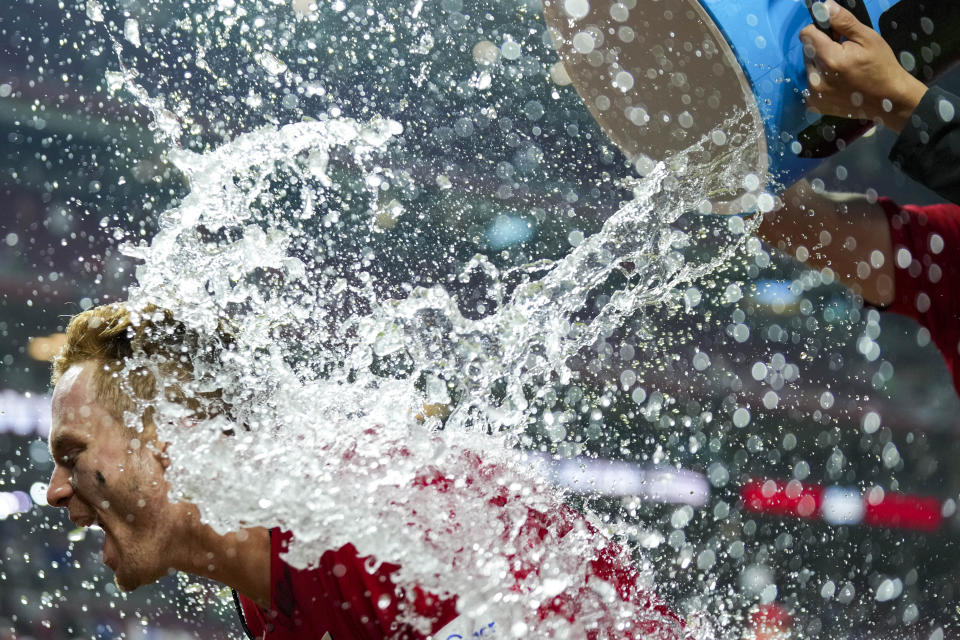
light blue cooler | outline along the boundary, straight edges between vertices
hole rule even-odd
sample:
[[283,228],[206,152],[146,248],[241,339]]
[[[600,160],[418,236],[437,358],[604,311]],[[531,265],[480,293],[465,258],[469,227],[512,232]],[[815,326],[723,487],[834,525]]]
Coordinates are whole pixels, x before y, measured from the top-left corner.
[[[807,0],[544,0],[545,15],[564,70],[603,129],[644,174],[653,164],[707,136],[726,144],[737,133],[757,133],[754,154],[747,154],[742,176],[751,187],[758,182],[772,191],[782,190],[867,130],[871,123],[818,116],[805,108],[802,96],[807,84],[799,32],[813,20]],[[960,3],[955,0],[841,0],[863,21],[883,34],[907,68],[926,81],[957,59],[960,19]],[[726,201],[734,203],[743,189],[731,183]]]

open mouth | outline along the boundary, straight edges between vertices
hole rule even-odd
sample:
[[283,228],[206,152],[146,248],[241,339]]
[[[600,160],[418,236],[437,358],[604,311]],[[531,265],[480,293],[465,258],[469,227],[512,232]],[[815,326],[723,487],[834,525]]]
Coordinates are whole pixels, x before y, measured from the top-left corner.
[[116,546],[107,528],[100,522],[99,518],[94,518],[88,523],[84,524],[90,531],[98,531],[103,533],[103,538],[101,550],[101,559],[103,564],[114,570],[117,557]]
[[101,550],[101,556],[103,564],[115,571],[116,570],[117,552],[116,546],[110,533],[101,526],[104,534],[103,542]]

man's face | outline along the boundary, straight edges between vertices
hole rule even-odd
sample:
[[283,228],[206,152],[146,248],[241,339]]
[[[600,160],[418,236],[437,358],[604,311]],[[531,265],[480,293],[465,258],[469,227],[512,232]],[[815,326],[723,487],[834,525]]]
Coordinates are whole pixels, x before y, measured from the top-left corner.
[[155,447],[138,439],[138,435],[113,417],[95,398],[93,379],[94,362],[87,362],[72,366],[60,379],[54,389],[52,405],[52,426],[49,438],[51,453],[55,465],[47,495],[49,505],[68,509],[70,519],[79,526],[99,525],[105,533],[102,555],[104,563],[114,571],[117,583],[122,589],[130,590],[158,579],[168,572],[178,513],[184,505],[170,503],[166,496],[168,488],[163,476],[162,456]]

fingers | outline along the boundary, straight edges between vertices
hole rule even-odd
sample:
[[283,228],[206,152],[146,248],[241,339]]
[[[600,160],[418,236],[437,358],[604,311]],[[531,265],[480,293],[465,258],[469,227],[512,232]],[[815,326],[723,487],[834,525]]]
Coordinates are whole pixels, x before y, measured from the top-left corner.
[[805,58],[813,58],[816,53],[816,47],[817,43],[825,44],[833,42],[827,35],[818,29],[815,25],[811,24],[803,28],[799,34],[799,38],[803,45],[803,53]]
[[808,85],[805,97],[805,106],[811,111],[818,114],[827,114],[848,116],[849,108],[838,104],[834,88],[830,85],[829,78],[809,58],[805,63]]
[[803,44],[803,58],[807,81],[808,89],[804,91],[804,98],[807,108],[815,112],[819,112],[818,105],[821,95],[819,90],[823,82],[823,78],[816,64],[816,48],[813,41],[824,35],[815,25],[809,25],[800,31],[800,39]]
[[812,64],[807,66],[808,88],[804,93],[804,99],[806,108],[815,113],[822,114],[822,107],[823,95],[820,89],[822,86],[822,77]]
[[820,91],[824,82],[823,74],[812,59],[805,59],[805,69],[809,88],[813,91]]
[[815,46],[828,43],[837,44],[828,34],[822,31],[815,24],[810,24],[803,28],[799,34],[799,39],[804,42]]
[[803,44],[803,57],[809,88],[814,91],[819,90],[824,81],[824,64],[818,52],[826,50],[828,58],[833,56],[833,48],[841,46],[814,26],[810,25],[801,31],[800,38]]
[[864,119],[869,117],[862,107],[863,95],[855,91],[849,94],[844,90],[839,90],[831,84],[829,76],[817,68],[813,62],[808,60],[805,64],[808,82],[808,88],[805,93],[804,99],[806,108],[814,113],[822,115],[833,115],[848,118],[857,118]]
[[867,32],[872,33],[873,29],[860,22],[858,18],[851,12],[838,3],[833,0],[826,0],[825,4],[830,16],[830,25],[835,35],[840,36],[860,44],[864,43],[867,37]]
[[817,60],[823,66],[830,68],[843,56],[843,45],[835,41],[828,35],[812,24],[800,31],[799,37],[803,45],[804,60]]

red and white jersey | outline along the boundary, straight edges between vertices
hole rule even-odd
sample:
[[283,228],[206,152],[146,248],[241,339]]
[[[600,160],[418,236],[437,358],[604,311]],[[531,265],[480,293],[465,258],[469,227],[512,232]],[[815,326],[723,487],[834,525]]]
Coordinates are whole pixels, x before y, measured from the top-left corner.
[[[399,566],[361,557],[352,544],[324,553],[316,567],[302,570],[291,567],[281,558],[291,539],[289,532],[271,531],[271,608],[266,611],[244,596],[237,597],[250,637],[272,640],[325,640],[327,633],[332,640],[454,640],[469,638],[514,637],[513,621],[499,617],[495,603],[491,605],[481,619],[458,615],[456,597],[439,598],[418,588],[407,594],[391,580]],[[582,586],[568,588],[541,603],[536,615],[542,620],[561,618],[582,628],[585,639],[612,638],[631,640],[680,640],[687,637],[683,621],[642,585],[639,574],[616,544],[598,537],[600,544],[582,551],[591,554]],[[511,543],[525,546],[527,551],[556,544],[575,529],[592,529],[580,513],[564,505],[547,513],[528,507],[525,520]],[[533,560],[537,553],[520,553],[510,558],[510,568],[503,591],[521,591],[521,584],[538,575],[541,567]],[[454,490],[454,484],[439,474],[432,474],[420,480],[444,492]],[[493,492],[488,504],[501,511],[511,499],[506,489]],[[419,629],[405,621],[413,617],[429,621],[429,630]],[[597,610],[597,589],[604,589],[607,606]],[[639,614],[624,621],[623,607]]]

